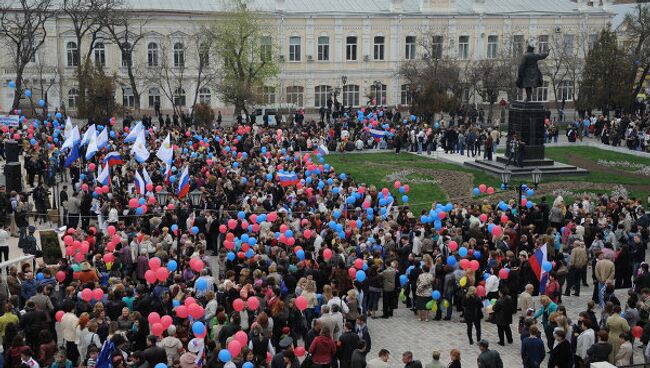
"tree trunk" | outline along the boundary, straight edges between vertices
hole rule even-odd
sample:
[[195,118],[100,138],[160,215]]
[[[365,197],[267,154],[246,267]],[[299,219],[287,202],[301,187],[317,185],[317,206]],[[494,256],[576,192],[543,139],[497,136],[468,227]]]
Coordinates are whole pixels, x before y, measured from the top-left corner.
[[22,79],[23,73],[23,67],[19,67],[16,71],[16,78],[15,83],[16,85],[14,93],[14,97],[12,105],[12,112],[17,109],[18,109],[20,104],[20,99],[22,98],[23,90],[22,92],[23,77]]

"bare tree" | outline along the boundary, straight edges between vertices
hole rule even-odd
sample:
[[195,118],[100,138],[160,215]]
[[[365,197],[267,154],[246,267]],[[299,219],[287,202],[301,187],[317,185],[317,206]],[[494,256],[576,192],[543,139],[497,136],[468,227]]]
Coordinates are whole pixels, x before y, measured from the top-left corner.
[[[188,69],[188,49],[185,42],[167,37],[160,41],[159,47],[160,51],[157,65],[148,66],[145,73],[145,78],[148,83],[157,87],[164,96],[172,105],[174,114],[179,116],[181,112],[179,108],[187,103],[180,103],[183,94],[187,100],[185,85],[185,79]],[[204,65],[202,61],[198,61],[197,67],[200,80],[204,80],[202,69]],[[201,81],[197,81],[197,94],[200,82]],[[191,35],[189,39],[194,38]]]
[[475,93],[480,96],[483,102],[488,104],[488,121],[491,121],[493,117],[493,106],[497,101],[502,91],[507,91],[511,79],[507,74],[512,72],[508,67],[508,59],[504,57],[499,58],[485,59],[468,64],[466,76],[472,83]]
[[[205,29],[201,29],[191,37],[190,46],[188,49],[188,58],[195,73],[195,84],[194,97],[191,106],[196,106],[201,89],[210,85],[215,81],[217,75],[214,63],[210,61],[210,54],[211,50],[214,46],[213,42],[214,38],[209,35],[209,30]],[[190,118],[193,119],[194,113],[194,109],[193,107]]]
[[52,5],[53,0],[0,0],[0,35],[4,39],[11,54],[16,76],[15,80],[16,86],[11,110],[17,109],[23,96],[23,76],[26,66],[31,62],[35,61],[36,52],[44,44],[47,33],[45,25],[48,20],[57,14]]
[[637,95],[640,93],[647,76],[650,74],[650,5],[639,2],[636,7],[636,12],[626,15],[623,25],[623,31],[629,41],[627,43],[634,65],[629,68],[633,71],[629,77],[633,87],[629,98],[632,103],[636,102]]
[[127,85],[131,88],[134,98],[134,108],[137,116],[141,113],[141,73],[138,73],[133,58],[134,51],[140,42],[142,42],[146,35],[145,28],[149,22],[149,18],[140,16],[134,17],[125,7],[113,11],[113,16],[106,20],[102,25],[112,40],[118,47],[122,56],[122,67],[126,69],[127,75],[127,79],[123,84]]

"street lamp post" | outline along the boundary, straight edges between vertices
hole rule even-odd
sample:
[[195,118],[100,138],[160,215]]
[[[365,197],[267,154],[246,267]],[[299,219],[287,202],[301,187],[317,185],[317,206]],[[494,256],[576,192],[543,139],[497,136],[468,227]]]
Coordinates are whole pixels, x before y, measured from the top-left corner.
[[379,81],[375,80],[373,83],[373,85],[375,89],[375,95],[374,93],[375,101],[375,105],[380,105],[379,101],[381,101],[382,95],[382,90],[383,83]]
[[169,196],[169,193],[166,191],[162,190],[160,191],[155,193],[156,199],[160,205],[164,207],[167,204],[167,200]]
[[[519,183],[515,189],[518,194],[516,206],[517,210],[517,219],[518,223],[517,232],[517,243],[520,244],[521,242],[522,228],[522,204],[523,192],[529,188],[525,183]],[[512,172],[506,168],[501,174],[501,178],[504,190],[509,188],[510,180],[512,176]],[[533,186],[536,190],[540,182],[541,182],[542,172],[539,168],[535,168],[531,173]]]

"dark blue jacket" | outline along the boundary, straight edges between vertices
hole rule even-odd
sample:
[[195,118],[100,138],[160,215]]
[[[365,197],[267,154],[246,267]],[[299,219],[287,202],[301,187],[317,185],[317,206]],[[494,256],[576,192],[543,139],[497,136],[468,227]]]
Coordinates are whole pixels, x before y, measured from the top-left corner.
[[541,338],[533,337],[528,337],[523,340],[521,347],[521,352],[522,360],[524,368],[539,368],[541,364],[545,357],[545,348],[544,343]]

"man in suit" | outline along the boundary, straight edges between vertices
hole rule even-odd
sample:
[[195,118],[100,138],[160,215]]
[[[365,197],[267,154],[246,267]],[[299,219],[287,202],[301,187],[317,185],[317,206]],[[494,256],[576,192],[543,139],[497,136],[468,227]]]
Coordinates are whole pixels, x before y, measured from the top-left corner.
[[353,353],[356,348],[360,338],[353,330],[353,326],[350,322],[346,322],[344,326],[344,333],[340,336],[337,347],[337,354],[340,361],[340,368],[350,368]]
[[497,351],[489,349],[489,342],[486,340],[482,340],[478,342],[479,348],[481,352],[477,359],[478,368],[503,368],[503,363],[499,353]]

